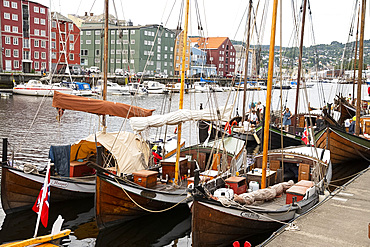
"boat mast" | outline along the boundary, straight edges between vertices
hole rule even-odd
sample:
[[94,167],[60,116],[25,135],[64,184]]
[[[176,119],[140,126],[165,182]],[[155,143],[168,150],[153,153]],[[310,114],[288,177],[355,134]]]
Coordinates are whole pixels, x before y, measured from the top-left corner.
[[244,68],[244,84],[243,105],[243,109],[242,122],[244,125],[246,110],[246,92],[247,84],[248,68],[249,56],[250,38],[250,30],[251,14],[252,4],[252,0],[249,1],[248,18],[248,22],[247,27],[248,25],[247,35],[246,54],[246,58]]
[[362,0],[361,24],[360,39],[359,47],[359,51],[358,78],[356,108],[356,116],[355,135],[359,136],[360,132],[360,121],[361,101],[361,95],[362,77],[363,57],[363,53],[364,33],[365,22],[366,4],[366,0]]
[[271,34],[269,54],[268,73],[267,87],[266,106],[264,126],[264,134],[263,151],[262,170],[261,189],[266,188],[266,180],[267,158],[268,150],[269,132],[270,112],[271,100],[272,82],[273,78],[274,62],[274,56],[275,36],[276,26],[277,12],[278,0],[274,0],[273,11],[272,23],[271,30]]
[[356,77],[355,73],[356,67],[357,54],[358,46],[358,38],[360,18],[360,9],[359,7],[358,14],[357,27],[356,31],[355,48],[354,63],[353,68],[353,88],[352,97],[354,97],[355,93],[355,89]]
[[[104,14],[105,18],[105,21],[104,26],[105,24],[104,33],[104,59],[103,78],[104,85],[103,88],[103,100],[105,101],[107,97],[107,84],[108,64],[108,19],[109,15],[108,14],[109,8],[109,4],[108,0],[105,0],[105,10]],[[102,117],[103,133],[107,132],[106,131],[106,115],[103,115]]]
[[[189,13],[189,0],[187,0],[186,3],[185,22],[184,24],[183,41],[182,62],[181,79],[180,95],[179,104],[179,109],[183,109],[184,86],[185,74],[185,61],[187,46],[188,23]],[[180,156],[181,140],[182,122],[178,124],[177,146],[176,158],[175,173],[175,177],[174,184],[178,184],[179,170],[179,160]]]
[[302,21],[301,32],[301,37],[299,51],[299,62],[298,67],[297,84],[296,95],[295,110],[294,115],[293,130],[293,134],[297,133],[296,132],[296,129],[298,118],[297,119],[298,107],[298,103],[299,93],[301,74],[302,66],[303,44],[304,32],[305,22],[306,10],[307,0],[304,0],[303,11]]

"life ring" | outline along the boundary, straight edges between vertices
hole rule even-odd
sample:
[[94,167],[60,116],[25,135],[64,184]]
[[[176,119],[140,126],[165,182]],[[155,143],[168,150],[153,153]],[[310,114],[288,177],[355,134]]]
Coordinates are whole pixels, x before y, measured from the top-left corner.
[[238,124],[236,120],[234,120],[231,125],[231,127],[235,125],[239,125]]

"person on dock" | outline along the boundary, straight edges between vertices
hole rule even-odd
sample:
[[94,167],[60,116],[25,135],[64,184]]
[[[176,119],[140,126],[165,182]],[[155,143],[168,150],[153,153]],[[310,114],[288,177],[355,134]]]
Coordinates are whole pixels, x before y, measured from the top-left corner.
[[288,133],[289,129],[290,124],[291,126],[291,121],[292,115],[289,109],[290,108],[286,108],[285,112],[283,114],[283,125],[285,129],[285,131],[287,131]]
[[320,130],[324,125],[324,121],[322,116],[319,116],[317,120],[316,121],[316,130]]
[[252,110],[249,120],[249,121],[251,125],[251,127],[254,127],[258,125],[259,121],[259,120],[256,110]]
[[354,116],[348,130],[349,135],[350,134],[354,134],[355,132],[356,118],[356,116]]

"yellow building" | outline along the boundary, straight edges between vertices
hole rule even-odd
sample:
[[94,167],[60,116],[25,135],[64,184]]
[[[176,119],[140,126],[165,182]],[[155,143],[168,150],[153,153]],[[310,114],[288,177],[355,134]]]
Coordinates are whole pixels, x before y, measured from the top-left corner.
[[[182,30],[177,36],[175,42],[174,61],[174,75],[176,76],[181,75],[182,63],[182,58],[184,43],[183,41],[184,37],[183,38],[184,33]],[[191,42],[189,38],[188,37],[185,59],[185,75],[186,77],[189,73],[190,67],[191,45],[190,47]]]

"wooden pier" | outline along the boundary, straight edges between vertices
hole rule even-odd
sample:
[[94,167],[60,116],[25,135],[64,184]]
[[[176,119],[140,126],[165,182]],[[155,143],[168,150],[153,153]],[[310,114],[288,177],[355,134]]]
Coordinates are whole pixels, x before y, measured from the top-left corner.
[[370,166],[353,179],[347,183],[339,190],[334,192],[315,208],[308,213],[296,219],[295,224],[300,229],[296,231],[288,230],[283,230],[276,233],[272,238],[261,245],[262,246],[301,246],[299,247],[312,246],[370,246]]

